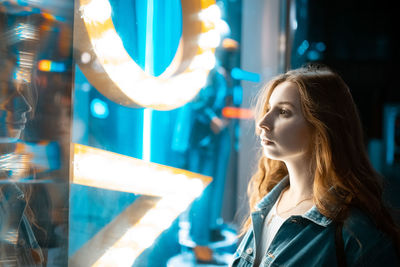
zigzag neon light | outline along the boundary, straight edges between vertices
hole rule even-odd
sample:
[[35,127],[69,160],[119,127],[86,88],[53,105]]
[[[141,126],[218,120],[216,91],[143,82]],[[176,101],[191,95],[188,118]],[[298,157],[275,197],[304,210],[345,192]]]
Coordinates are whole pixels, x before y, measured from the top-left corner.
[[[136,201],[112,222],[94,237],[70,259],[70,264],[82,266],[131,266],[136,258],[143,250],[152,245],[154,241],[190,204],[194,199],[200,195],[207,185],[211,182],[212,178],[184,170],[147,162],[122,155],[86,146],[74,144],[74,173],[72,183],[94,187],[133,193],[153,197],[146,200]],[[132,220],[139,212],[144,206],[145,210],[143,216]]]

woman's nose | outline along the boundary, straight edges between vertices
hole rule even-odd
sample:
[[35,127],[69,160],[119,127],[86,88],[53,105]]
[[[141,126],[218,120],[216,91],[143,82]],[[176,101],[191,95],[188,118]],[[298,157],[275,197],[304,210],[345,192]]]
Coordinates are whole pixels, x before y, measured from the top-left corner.
[[32,109],[32,107],[31,106],[23,95],[17,92],[10,98],[10,99],[6,105],[6,107],[9,111],[19,113],[26,113],[31,111]]
[[258,124],[258,128],[261,130],[263,130],[270,131],[272,128],[270,118],[269,118],[268,114],[269,113],[265,114],[259,122]]

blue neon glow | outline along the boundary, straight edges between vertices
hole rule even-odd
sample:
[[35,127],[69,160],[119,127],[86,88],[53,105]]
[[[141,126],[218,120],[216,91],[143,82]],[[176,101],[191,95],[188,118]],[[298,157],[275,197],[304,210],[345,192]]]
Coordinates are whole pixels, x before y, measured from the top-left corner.
[[317,51],[313,50],[310,50],[307,54],[307,56],[308,60],[312,61],[319,60],[321,58],[321,54]]
[[326,50],[326,46],[325,43],[321,42],[317,42],[315,46],[315,47],[318,51],[322,52]]
[[152,114],[152,110],[148,108],[147,108],[143,110],[143,145],[142,156],[142,160],[149,162],[151,161],[151,128]]
[[154,66],[153,49],[154,51],[153,44],[153,39],[154,23],[153,25],[154,20],[153,15],[154,17],[154,5],[153,0],[148,0],[147,3],[147,8],[146,33],[146,37],[145,58],[145,71],[150,74],[153,74]]
[[306,40],[304,40],[298,48],[297,51],[300,56],[303,55],[304,55],[305,51],[306,52],[310,45],[308,41]]
[[52,61],[51,64],[51,66],[50,71],[53,72],[62,72],[66,71],[66,67],[64,63],[60,62],[56,62]]
[[240,106],[242,104],[243,96],[243,90],[241,86],[238,85],[233,88],[233,104],[236,106]]
[[182,33],[182,9],[180,0],[140,0],[135,1],[129,0],[114,0],[110,2],[112,9],[112,18],[117,32],[123,41],[126,51],[139,66],[148,73],[157,77],[162,74],[171,63],[175,55],[178,48]]
[[25,0],[18,0],[16,1],[19,6],[29,6],[30,2],[29,4],[29,1]]
[[109,113],[109,109],[107,103],[97,98],[94,98],[91,102],[90,109],[93,117],[103,119],[108,117]]
[[254,82],[260,82],[260,75],[256,73],[245,71],[239,68],[233,68],[231,72],[231,75],[234,79],[241,80],[249,81]]
[[385,118],[386,146],[386,162],[388,165],[392,165],[394,161],[395,147],[395,122],[397,113],[400,112],[400,111],[395,109],[397,108],[389,106],[385,108]]

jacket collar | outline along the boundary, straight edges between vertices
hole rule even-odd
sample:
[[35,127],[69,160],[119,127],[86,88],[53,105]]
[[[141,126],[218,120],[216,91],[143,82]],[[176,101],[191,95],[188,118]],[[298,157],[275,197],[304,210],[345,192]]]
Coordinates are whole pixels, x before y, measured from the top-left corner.
[[[256,206],[256,211],[264,210],[267,214],[271,208],[277,200],[279,196],[285,187],[286,188],[289,184],[289,176],[285,176],[265,197],[260,200]],[[308,210],[305,214],[301,215],[301,217],[305,218],[321,226],[326,227],[333,221],[320,213],[315,205]]]

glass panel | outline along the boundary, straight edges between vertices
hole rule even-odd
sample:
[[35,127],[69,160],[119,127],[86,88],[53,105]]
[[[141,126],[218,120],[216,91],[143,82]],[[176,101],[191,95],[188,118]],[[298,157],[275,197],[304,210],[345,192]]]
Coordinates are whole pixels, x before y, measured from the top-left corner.
[[73,4],[69,1],[60,0],[46,1],[1,1],[0,9],[0,131],[0,266],[67,266],[69,166],[70,128],[72,73],[72,24]]
[[[240,38],[240,2],[203,0],[149,0],[145,1],[111,0],[82,1],[77,1],[75,10],[74,51],[76,51],[73,137],[74,147],[74,171],[70,196],[69,264],[75,266],[109,265],[116,266],[185,266],[191,261],[227,264],[236,246],[236,229],[230,224],[235,208],[231,201],[224,205],[224,199],[231,197],[225,190],[227,183],[234,183],[235,171],[239,124],[239,119],[251,119],[251,112],[240,109],[242,91],[239,80],[247,75],[252,79],[260,79],[239,69],[239,51],[237,42]],[[227,22],[229,12],[232,23]],[[237,78],[231,76],[232,69]]]

